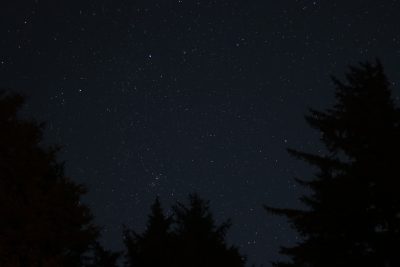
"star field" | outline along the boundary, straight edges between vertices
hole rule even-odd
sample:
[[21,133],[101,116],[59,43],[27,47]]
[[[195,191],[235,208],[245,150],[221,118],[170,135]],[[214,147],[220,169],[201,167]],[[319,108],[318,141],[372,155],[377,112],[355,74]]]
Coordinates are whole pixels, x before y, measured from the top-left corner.
[[92,208],[97,223],[103,227],[103,240],[106,247],[117,250],[122,248],[121,224],[125,224],[138,230],[143,229],[150,205],[158,194],[166,210],[175,200],[183,200],[188,193],[195,192],[209,200],[214,214],[219,221],[232,217],[233,226],[229,234],[229,241],[239,246],[248,257],[248,263],[269,266],[269,262],[280,258],[279,246],[294,243],[298,238],[283,219],[268,214],[262,209],[263,204],[282,207],[300,207],[298,197],[305,191],[294,183],[293,177],[311,175],[313,170],[289,156],[285,149],[289,147],[312,152],[319,152],[318,134],[308,127],[303,118],[308,107],[325,108],[333,102],[333,89],[329,74],[341,75],[350,63],[381,58],[391,82],[399,84],[400,35],[399,20],[400,2],[363,0],[345,1],[238,1],[143,0],[61,1],[6,1],[0,11],[0,87],[22,92],[29,97],[23,114],[47,122],[46,142],[63,145],[62,158],[66,163],[66,172],[75,180],[87,185],[89,192],[84,200]]

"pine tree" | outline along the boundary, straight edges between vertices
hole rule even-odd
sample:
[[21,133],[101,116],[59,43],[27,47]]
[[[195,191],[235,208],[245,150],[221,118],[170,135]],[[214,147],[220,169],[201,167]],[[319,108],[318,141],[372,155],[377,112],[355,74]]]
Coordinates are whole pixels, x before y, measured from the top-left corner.
[[218,266],[243,267],[245,260],[236,247],[228,246],[225,241],[225,235],[231,223],[227,222],[217,226],[211,213],[207,202],[201,199],[196,195],[190,195],[188,207],[178,202],[173,208],[173,217],[168,217],[163,214],[158,197],[153,205],[152,209],[145,232],[141,234],[125,229],[124,234],[124,239],[127,250],[126,257],[126,264],[130,267],[140,267],[144,266],[149,267],[169,266],[178,267],[216,267]]
[[84,267],[118,267],[117,262],[120,256],[120,252],[113,252],[105,249],[99,242],[95,242],[92,247],[91,251],[94,255],[88,259],[89,263],[84,265],[86,266]]
[[80,266],[83,254],[87,251],[90,245],[98,237],[98,230],[92,223],[92,216],[87,206],[80,202],[80,198],[86,191],[83,186],[75,183],[64,175],[63,164],[58,162],[56,158],[58,148],[41,146],[43,125],[29,120],[23,120],[18,117],[18,112],[24,102],[24,98],[19,95],[14,95],[0,92],[0,234],[0,266]]
[[142,235],[125,228],[124,233],[124,242],[127,250],[126,257],[126,266],[144,267],[171,266],[172,255],[171,248],[172,242],[170,228],[173,219],[164,215],[158,196],[151,208],[151,213],[149,216],[147,226],[145,231]]
[[236,247],[227,245],[225,239],[226,233],[230,226],[230,222],[228,221],[217,226],[209,209],[208,202],[204,201],[198,195],[194,194],[189,196],[189,205],[187,206],[178,202],[174,207],[174,212],[176,225],[175,232],[176,243],[175,244],[177,253],[176,260],[176,266],[200,267],[235,266],[241,267],[245,265],[245,260]]
[[312,110],[310,115],[306,117],[307,122],[321,133],[321,139],[328,152],[324,155],[318,155],[292,150],[289,153],[317,167],[318,172],[313,179],[296,179],[301,185],[309,187],[312,193],[300,198],[308,208],[304,210],[284,209],[265,207],[271,212],[287,217],[292,226],[302,235],[303,240],[294,247],[283,247],[280,252],[291,257],[291,263],[279,262],[274,266],[320,267],[339,266],[360,266],[389,267],[400,266],[398,254],[400,246],[400,176],[397,169],[400,149],[400,111],[394,106],[389,84],[379,61],[374,64],[366,63],[356,67],[350,67],[350,71],[346,76],[346,84],[333,77],[336,88],[336,103],[334,107],[323,112]]

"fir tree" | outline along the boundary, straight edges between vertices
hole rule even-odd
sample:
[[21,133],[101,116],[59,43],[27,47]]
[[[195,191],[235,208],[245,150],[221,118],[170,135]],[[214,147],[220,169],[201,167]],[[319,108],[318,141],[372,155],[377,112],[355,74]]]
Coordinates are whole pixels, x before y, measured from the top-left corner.
[[151,208],[151,213],[149,216],[147,226],[145,231],[142,235],[125,228],[124,233],[124,242],[127,249],[126,258],[126,265],[129,266],[142,267],[171,266],[171,244],[172,246],[170,228],[173,219],[164,215],[158,196]]
[[175,257],[177,266],[201,267],[234,266],[240,267],[245,265],[245,260],[236,247],[232,246],[228,246],[225,240],[227,231],[231,225],[230,221],[225,222],[220,225],[217,225],[210,211],[208,203],[195,194],[189,196],[189,205],[187,206],[178,202],[174,207],[174,212],[176,223],[175,233],[177,256]]
[[127,250],[126,259],[127,266],[138,267],[145,266],[152,267],[158,266],[191,267],[213,267],[220,266],[243,267],[245,260],[236,247],[226,245],[225,237],[226,232],[231,224],[227,222],[217,226],[210,211],[207,202],[201,199],[196,195],[190,195],[188,206],[178,202],[173,208],[173,217],[167,217],[163,214],[158,197],[152,207],[152,211],[149,217],[147,227],[143,234],[139,234],[126,229],[124,232],[124,239]]
[[91,252],[93,253],[93,257],[89,257],[89,263],[84,266],[86,267],[118,267],[117,262],[120,256],[120,252],[113,252],[105,249],[99,242],[95,242],[92,247]]
[[336,103],[334,107],[323,112],[312,110],[310,115],[306,117],[308,123],[321,133],[321,139],[328,152],[324,155],[317,155],[289,149],[291,154],[317,167],[318,172],[313,179],[296,179],[300,184],[309,187],[312,193],[301,198],[308,208],[304,210],[282,209],[266,207],[269,211],[287,217],[292,226],[303,236],[303,240],[293,247],[283,247],[280,252],[291,257],[291,262],[277,262],[275,266],[319,267],[340,266],[360,266],[389,267],[400,266],[398,254],[400,246],[400,178],[397,167],[399,160],[398,155],[400,148],[400,111],[394,106],[389,84],[379,61],[374,64],[366,63],[356,67],[351,67],[344,83],[333,77],[336,87]]
[[18,117],[18,112],[24,102],[24,98],[19,95],[7,94],[1,91],[0,96],[0,235],[0,266],[80,266],[84,254],[98,236],[98,231],[92,222],[92,216],[87,206],[80,202],[80,198],[86,191],[84,187],[74,182],[64,175],[63,164],[58,162],[56,157],[58,148],[41,145],[43,125],[29,120],[23,120]]

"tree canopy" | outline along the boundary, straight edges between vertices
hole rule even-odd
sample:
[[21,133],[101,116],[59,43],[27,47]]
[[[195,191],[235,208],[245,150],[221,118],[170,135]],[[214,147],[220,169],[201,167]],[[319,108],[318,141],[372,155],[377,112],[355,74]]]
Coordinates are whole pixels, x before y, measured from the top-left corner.
[[19,118],[18,113],[25,100],[21,95],[0,92],[0,216],[0,266],[81,266],[83,255],[98,236],[98,228],[92,223],[93,218],[89,208],[80,202],[80,198],[87,191],[84,187],[65,176],[63,164],[58,161],[56,156],[59,149],[55,147],[47,147],[41,144],[44,125],[34,121]]
[[226,232],[230,226],[229,221],[217,226],[209,208],[208,203],[195,194],[189,196],[189,204],[187,205],[178,202],[173,207],[173,213],[171,217],[164,216],[158,198],[152,206],[152,212],[149,217],[147,227],[143,234],[139,234],[126,230],[124,238],[127,249],[127,253],[126,257],[128,266],[146,267],[165,266],[207,267],[222,266],[244,266],[245,260],[236,247],[227,245],[225,239]]
[[379,266],[386,267],[400,266],[397,253],[400,246],[400,179],[398,171],[398,154],[400,150],[400,113],[391,96],[390,84],[385,75],[382,66],[378,60],[376,63],[363,63],[355,67],[350,67],[350,71],[346,76],[346,82],[333,78],[336,89],[336,104],[331,108],[324,111],[311,110],[306,119],[309,124],[321,133],[321,140],[327,149],[325,154],[315,154],[289,149],[289,153],[317,167],[318,171],[313,178],[298,179],[299,184],[311,188],[311,194],[300,198],[309,209],[301,210],[265,207],[271,212],[287,217],[292,226],[302,235],[303,241],[292,247],[282,247],[281,252],[291,257],[291,262],[277,262],[274,266],[305,266],[309,267],[332,266]]

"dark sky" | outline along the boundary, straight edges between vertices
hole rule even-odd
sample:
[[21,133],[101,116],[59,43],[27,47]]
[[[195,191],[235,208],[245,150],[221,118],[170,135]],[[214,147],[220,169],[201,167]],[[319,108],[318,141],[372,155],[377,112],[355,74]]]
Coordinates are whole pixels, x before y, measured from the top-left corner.
[[234,224],[229,235],[230,242],[238,245],[252,263],[269,265],[269,261],[279,259],[278,247],[295,242],[296,234],[290,230],[284,219],[267,214],[262,207],[263,203],[281,207],[299,207],[298,196],[304,191],[293,183],[293,176],[308,176],[313,172],[308,166],[289,157],[286,151],[287,147],[314,152],[319,150],[318,135],[309,128],[303,119],[308,107],[324,108],[333,103],[333,88],[328,75],[335,74],[342,78],[348,65],[380,57],[394,85],[400,81],[399,65],[400,53],[400,1],[384,0],[309,1],[291,0],[270,1],[266,0],[243,1],[233,0],[161,0],[31,1],[3,0],[0,5],[0,87],[16,90],[29,96],[24,113],[47,123],[46,142],[63,144],[61,159],[66,160],[67,173],[74,179],[87,185],[90,191],[84,199],[93,210],[98,224],[104,226],[104,244],[111,249],[121,249],[121,223],[142,231],[152,201],[158,194],[167,209],[175,200],[182,200],[191,192],[197,192],[209,201],[217,221],[231,217]]

